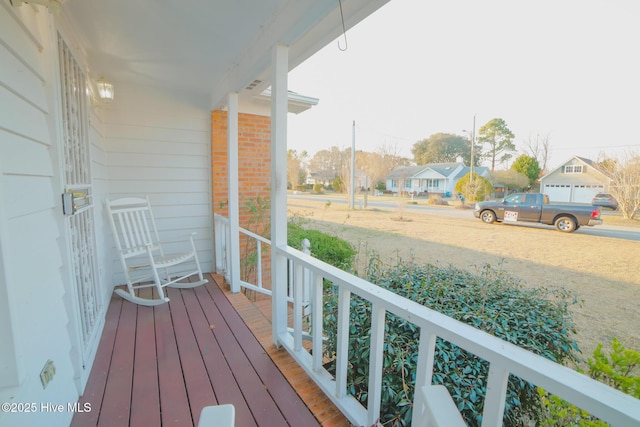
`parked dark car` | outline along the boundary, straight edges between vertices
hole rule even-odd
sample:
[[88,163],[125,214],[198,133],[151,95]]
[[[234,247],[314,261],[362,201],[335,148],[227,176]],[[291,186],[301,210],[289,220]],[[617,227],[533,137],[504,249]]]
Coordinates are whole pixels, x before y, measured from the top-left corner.
[[614,210],[618,210],[618,203],[616,199],[610,194],[606,193],[598,193],[592,200],[592,206],[605,207]]

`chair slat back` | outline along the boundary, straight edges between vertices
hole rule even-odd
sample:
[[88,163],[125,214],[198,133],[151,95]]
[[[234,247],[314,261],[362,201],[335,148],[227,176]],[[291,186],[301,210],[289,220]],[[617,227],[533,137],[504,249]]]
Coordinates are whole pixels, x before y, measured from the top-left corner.
[[107,203],[111,225],[113,230],[117,247],[123,257],[128,258],[145,254],[147,245],[151,245],[155,249],[159,249],[159,239],[153,216],[150,208],[148,199],[136,198],[126,198],[124,199],[118,199]]

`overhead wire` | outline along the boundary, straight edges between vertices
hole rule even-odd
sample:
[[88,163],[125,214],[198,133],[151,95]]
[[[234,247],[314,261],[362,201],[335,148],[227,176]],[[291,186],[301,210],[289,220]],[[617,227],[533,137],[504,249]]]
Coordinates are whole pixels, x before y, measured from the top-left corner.
[[343,35],[345,44],[344,49],[340,44],[340,40],[338,40],[338,47],[340,51],[346,51],[348,48],[348,44],[346,32],[346,28],[344,20],[344,16],[343,11],[342,4],[341,0],[338,0],[339,2],[340,9],[341,19],[343,30]]

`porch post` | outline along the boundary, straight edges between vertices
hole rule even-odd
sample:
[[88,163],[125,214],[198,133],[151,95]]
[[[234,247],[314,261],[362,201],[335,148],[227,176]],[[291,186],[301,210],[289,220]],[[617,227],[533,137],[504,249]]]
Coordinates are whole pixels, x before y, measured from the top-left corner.
[[228,111],[227,118],[228,122],[227,145],[228,173],[228,209],[230,233],[230,239],[227,243],[230,247],[230,251],[231,255],[228,261],[230,269],[230,287],[232,292],[236,293],[240,292],[240,254],[239,231],[239,213],[238,158],[238,94],[233,92],[228,94]]
[[271,228],[272,272],[272,337],[274,344],[279,345],[279,336],[286,333],[287,329],[287,262],[286,257],[277,254],[276,247],[286,247],[287,243],[287,129],[288,95],[287,79],[288,69],[288,47],[280,45],[274,45],[272,53],[272,90],[271,113]]

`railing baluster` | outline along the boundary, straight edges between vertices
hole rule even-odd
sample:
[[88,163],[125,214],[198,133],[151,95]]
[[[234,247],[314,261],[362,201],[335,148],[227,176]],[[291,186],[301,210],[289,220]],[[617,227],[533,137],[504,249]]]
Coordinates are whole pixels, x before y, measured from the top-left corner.
[[294,350],[299,352],[302,348],[302,301],[303,285],[302,281],[303,275],[303,268],[301,264],[295,261],[294,266],[293,288],[294,300],[293,320],[294,336]]
[[287,278],[288,276],[288,281],[287,285],[288,287],[287,292],[287,296],[293,298],[295,293],[294,288],[294,278],[293,280],[294,274],[293,267],[294,261],[289,259],[287,265],[288,273]]
[[384,354],[384,344],[385,322],[386,312],[384,308],[373,302],[372,307],[372,315],[369,369],[368,397],[367,404],[368,409],[367,416],[367,425],[373,425],[378,422],[380,415],[381,399],[382,373]]
[[487,382],[486,393],[483,415],[482,427],[499,427],[503,425],[503,418],[505,407],[505,402],[509,373],[507,370],[496,365],[494,361],[490,366]]
[[231,232],[228,222],[225,226],[225,245],[226,249],[225,254],[226,254],[225,265],[226,263],[225,279],[230,282],[232,276],[231,272],[232,268],[231,258],[232,254],[231,246],[229,243],[231,239]]
[[259,288],[263,288],[262,256],[262,252],[261,248],[262,244],[260,240],[256,240],[257,246],[257,267],[256,265],[257,271],[257,285]]
[[319,274],[310,272],[312,287],[312,308],[311,315],[312,319],[311,323],[312,331],[313,369],[314,371],[318,371],[323,368],[322,362],[323,360],[323,278]]
[[347,392],[347,374],[348,352],[349,329],[350,323],[350,304],[351,292],[344,287],[339,287],[337,337],[336,361],[336,393],[337,397],[345,396]]
[[[304,280],[303,289],[303,295],[304,315],[310,315],[310,288],[311,284],[310,275],[310,271],[305,268]],[[302,252],[307,255],[311,255],[310,245],[310,241],[305,238],[302,242]]]
[[421,327],[419,345],[414,397],[412,426],[418,426],[421,418],[419,415],[422,413],[425,405],[423,393],[420,392],[425,385],[430,386],[432,383],[433,367],[435,355],[435,351],[436,335]]

